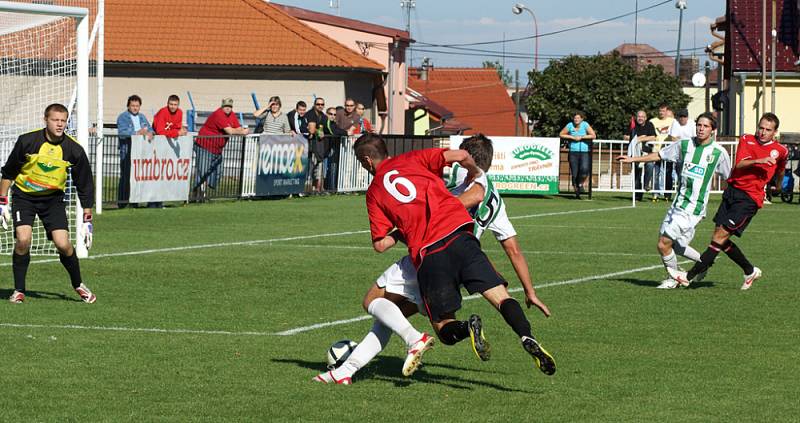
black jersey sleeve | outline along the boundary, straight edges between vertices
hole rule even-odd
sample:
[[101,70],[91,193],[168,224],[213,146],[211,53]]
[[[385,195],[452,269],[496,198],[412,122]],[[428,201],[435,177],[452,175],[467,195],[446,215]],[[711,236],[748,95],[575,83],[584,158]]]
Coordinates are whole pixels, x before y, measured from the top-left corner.
[[20,172],[26,160],[26,149],[24,144],[27,142],[24,135],[19,137],[1,170],[2,178],[5,179],[14,180]]
[[74,151],[73,156],[74,164],[71,169],[73,181],[77,189],[79,199],[83,208],[92,208],[94,205],[94,183],[90,163],[84,149],[78,143],[73,143]]

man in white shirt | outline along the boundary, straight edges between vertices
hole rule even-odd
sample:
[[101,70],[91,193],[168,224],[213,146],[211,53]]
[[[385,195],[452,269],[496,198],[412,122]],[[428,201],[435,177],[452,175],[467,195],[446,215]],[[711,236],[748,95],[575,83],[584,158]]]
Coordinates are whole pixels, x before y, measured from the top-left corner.
[[[689,118],[689,114],[687,109],[681,109],[676,114],[676,119],[669,128],[669,134],[667,139],[673,141],[679,141],[685,139],[691,139],[697,136],[696,129],[696,124],[694,120]],[[680,175],[674,168],[672,172],[667,174],[667,190],[672,190],[673,186],[672,182],[679,183],[680,181]]]

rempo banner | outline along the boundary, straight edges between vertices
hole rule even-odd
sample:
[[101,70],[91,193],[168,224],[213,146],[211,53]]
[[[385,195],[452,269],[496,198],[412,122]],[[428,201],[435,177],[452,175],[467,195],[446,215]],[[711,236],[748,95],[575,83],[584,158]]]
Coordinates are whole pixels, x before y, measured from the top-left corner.
[[164,136],[154,136],[150,142],[143,135],[132,136],[131,157],[130,188],[130,203],[147,202],[178,201],[187,201],[189,193],[189,179],[191,175],[192,163],[192,136],[185,136],[174,138],[168,138]]
[[255,195],[260,196],[283,195],[302,193],[305,189],[308,164],[308,142],[302,135],[261,135],[258,144],[258,156],[256,174]]

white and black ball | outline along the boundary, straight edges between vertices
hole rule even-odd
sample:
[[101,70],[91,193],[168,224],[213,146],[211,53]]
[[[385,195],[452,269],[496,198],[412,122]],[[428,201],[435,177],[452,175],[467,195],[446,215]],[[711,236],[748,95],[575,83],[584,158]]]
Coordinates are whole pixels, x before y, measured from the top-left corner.
[[345,362],[357,345],[356,342],[349,340],[340,340],[331,345],[327,352],[327,360],[328,368],[332,370]]

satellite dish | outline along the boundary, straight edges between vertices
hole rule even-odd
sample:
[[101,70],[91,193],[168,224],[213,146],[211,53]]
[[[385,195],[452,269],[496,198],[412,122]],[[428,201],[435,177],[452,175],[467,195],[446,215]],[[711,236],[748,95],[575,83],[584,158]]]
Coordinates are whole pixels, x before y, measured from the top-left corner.
[[705,86],[706,82],[706,78],[704,73],[702,72],[696,72],[692,77],[692,83],[694,87],[701,87]]

